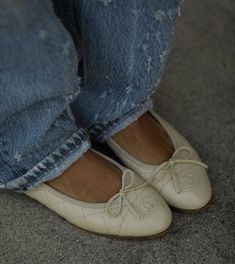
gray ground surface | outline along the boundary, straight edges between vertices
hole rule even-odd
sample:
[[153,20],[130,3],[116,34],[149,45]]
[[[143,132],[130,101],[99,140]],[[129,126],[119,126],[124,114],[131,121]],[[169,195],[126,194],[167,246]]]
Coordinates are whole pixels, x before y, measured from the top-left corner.
[[200,214],[188,215],[174,212],[174,224],[171,232],[162,238],[146,241],[124,241],[109,239],[92,235],[84,231],[79,230],[41,205],[24,196],[4,191],[0,192],[0,264],[33,263],[67,264],[74,263],[98,263],[102,264],[111,263],[126,263],[130,264],[147,263],[161,263],[165,264],[182,263],[230,264],[235,263],[234,236],[234,193],[235,155],[235,21],[235,1],[208,0],[200,1],[186,0],[181,16],[178,21],[175,40],[172,53],[168,62],[166,73],[155,96],[156,108],[158,112],[177,127],[193,144],[209,167],[209,174],[214,190],[214,200],[212,206]]

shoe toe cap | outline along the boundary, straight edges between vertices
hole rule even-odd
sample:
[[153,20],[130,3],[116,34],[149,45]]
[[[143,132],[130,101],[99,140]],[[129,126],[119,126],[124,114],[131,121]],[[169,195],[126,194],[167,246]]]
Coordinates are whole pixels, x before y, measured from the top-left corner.
[[139,203],[138,201],[139,210],[141,213],[141,217],[137,218],[130,212],[126,215],[125,219],[122,225],[120,235],[138,237],[157,236],[164,232],[171,226],[172,220],[172,214],[170,209],[163,199],[154,191],[154,198],[152,199],[145,199],[144,196]]
[[197,180],[194,185],[189,188],[184,189],[178,193],[176,191],[172,183],[167,185],[162,191],[162,195],[170,206],[174,207],[178,209],[187,210],[197,210],[201,209],[207,205],[210,201],[212,197],[212,190],[211,185],[208,178],[206,174],[204,174],[199,177],[198,176]]

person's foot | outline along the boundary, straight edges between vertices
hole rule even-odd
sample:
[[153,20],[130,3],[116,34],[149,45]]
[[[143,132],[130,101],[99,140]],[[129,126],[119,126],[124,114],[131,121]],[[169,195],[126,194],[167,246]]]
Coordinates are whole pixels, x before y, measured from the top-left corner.
[[[81,200],[82,191],[86,192],[84,200],[91,200],[95,203],[82,202],[64,195],[47,184],[43,183],[36,187],[23,192],[28,196],[38,201],[71,223],[83,229],[103,235],[109,235],[121,238],[143,238],[159,236],[167,232],[172,222],[172,214],[170,209],[166,203],[156,191],[139,176],[131,170],[102,154],[95,151],[96,156],[89,152],[85,157],[86,161],[80,160],[83,166],[78,165],[79,168],[84,166],[84,163],[88,162],[88,168],[91,162],[95,164],[91,174],[88,178],[84,176],[84,180],[80,181],[80,173],[78,178],[75,167],[74,181],[74,185],[82,189],[75,195]],[[115,186],[113,180],[109,181],[109,177],[102,178],[103,186],[101,186],[97,174],[97,168],[107,172],[99,176],[107,175],[118,178]],[[69,187],[61,192],[74,193],[73,181],[70,178]],[[116,192],[119,181],[121,171],[121,188]],[[103,197],[98,196],[93,196],[94,192],[95,194],[106,193]],[[96,203],[97,200],[108,200],[107,202],[100,203]],[[89,175],[87,167],[85,166],[84,174]],[[113,168],[118,168],[116,176]],[[70,172],[66,175],[61,175],[65,177],[70,177]],[[59,189],[65,185],[59,185],[56,187]],[[111,192],[109,184],[114,186]],[[101,156],[101,160],[96,161],[98,156]],[[109,198],[112,192],[116,194]],[[93,181],[97,182],[94,187]],[[103,163],[107,160],[107,164]],[[112,163],[113,167],[109,167]],[[65,181],[67,186],[67,178]],[[79,181],[81,185],[77,185]]]
[[149,164],[160,164],[169,159],[173,153],[174,148],[170,139],[166,132],[159,123],[154,120],[147,112],[136,121],[131,124],[126,128],[121,131],[114,136],[113,135],[113,139],[127,151],[137,159]]
[[80,158],[69,168],[60,176],[52,180],[45,182],[50,186],[60,192],[70,197],[81,201],[95,203],[106,202],[114,195],[118,192],[121,187],[121,183],[122,171],[117,167],[113,164],[108,161],[95,153],[93,151],[89,150]]
[[[188,212],[195,212],[207,207],[211,200],[212,196],[212,190],[207,173],[207,165],[203,163],[195,150],[189,142],[173,127],[152,110],[150,110],[147,116],[143,116],[133,126],[129,126],[125,132],[117,139],[111,138],[106,141],[108,145],[122,162],[140,176],[156,190],[170,206]],[[139,136],[140,133],[145,136],[149,135],[149,139],[141,140]],[[130,133],[134,134],[134,143]],[[160,164],[153,161],[157,158]],[[133,127],[137,128],[138,132],[134,131]],[[154,141],[153,133],[157,140]],[[159,123],[159,130],[156,129]],[[155,154],[153,147],[155,145]],[[140,127],[141,123],[143,127]],[[149,164],[151,162],[154,164]]]

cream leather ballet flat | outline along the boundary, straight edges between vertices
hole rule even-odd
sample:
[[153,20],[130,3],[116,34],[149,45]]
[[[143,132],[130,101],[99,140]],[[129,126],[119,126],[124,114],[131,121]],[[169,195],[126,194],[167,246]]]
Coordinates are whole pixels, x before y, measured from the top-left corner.
[[98,234],[115,236],[121,238],[140,238],[154,237],[165,233],[169,228],[172,221],[172,215],[168,206],[158,193],[140,177],[130,170],[122,166],[115,161],[96,151],[95,152],[119,168],[123,172],[122,177],[122,185],[120,191],[105,203],[89,203],[76,200],[65,195],[57,191],[48,185],[44,183],[34,189],[26,191],[25,194],[38,201],[67,220],[71,223],[81,228]]
[[134,171],[139,175],[147,182],[152,185],[170,206],[183,211],[195,212],[207,206],[211,200],[212,196],[212,189],[207,174],[207,164],[202,163],[197,153],[186,139],[169,124],[153,111],[151,109],[150,113],[153,118],[165,129],[173,143],[175,150],[171,158],[167,161],[159,165],[150,165],[138,160],[120,146],[117,142],[112,139],[108,139],[107,143],[110,147],[126,166]]

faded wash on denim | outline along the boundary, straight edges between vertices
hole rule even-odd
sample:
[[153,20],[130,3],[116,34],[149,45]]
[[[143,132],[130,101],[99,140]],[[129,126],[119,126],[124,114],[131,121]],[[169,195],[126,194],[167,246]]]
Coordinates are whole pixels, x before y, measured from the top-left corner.
[[[102,0],[87,1],[83,0],[54,0],[54,6],[57,14],[61,20],[56,16],[51,2],[47,0],[2,0],[0,6],[0,188],[21,192],[37,186],[41,183],[57,177],[90,148],[90,139],[102,142],[119,131],[138,118],[152,106],[150,97],[160,79],[168,53],[180,0]],[[71,116],[69,108],[71,101],[75,120]]]

